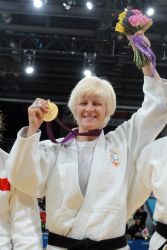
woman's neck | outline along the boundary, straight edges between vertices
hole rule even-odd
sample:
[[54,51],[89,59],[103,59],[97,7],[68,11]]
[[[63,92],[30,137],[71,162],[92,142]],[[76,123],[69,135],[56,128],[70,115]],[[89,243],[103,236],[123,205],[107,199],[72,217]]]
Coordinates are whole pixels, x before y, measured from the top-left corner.
[[96,140],[97,137],[95,136],[77,136],[76,139],[78,141],[82,141],[80,142],[85,141],[91,141]]

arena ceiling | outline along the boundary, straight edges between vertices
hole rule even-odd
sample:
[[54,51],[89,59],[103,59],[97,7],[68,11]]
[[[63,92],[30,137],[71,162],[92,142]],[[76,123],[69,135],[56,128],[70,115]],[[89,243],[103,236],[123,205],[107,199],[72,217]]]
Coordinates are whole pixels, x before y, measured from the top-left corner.
[[[87,63],[91,64],[97,76],[103,77],[109,80],[113,85],[117,95],[117,111],[110,123],[111,128],[116,126],[129,118],[136,109],[141,105],[143,98],[142,88],[143,82],[142,73],[133,65],[133,55],[127,41],[126,37],[115,33],[115,26],[118,15],[125,7],[130,6],[144,10],[152,4],[154,5],[155,13],[153,17],[153,26],[148,30],[147,35],[150,39],[152,43],[152,47],[156,54],[157,58],[157,68],[162,77],[167,78],[167,20],[166,16],[167,10],[167,1],[163,0],[146,1],[146,0],[131,1],[119,0],[98,0],[94,1],[94,9],[90,11],[85,6],[86,0],[45,0],[45,5],[40,9],[35,9],[31,0],[4,0],[0,0],[0,105],[5,117],[6,129],[5,138],[12,141],[15,137],[17,131],[23,124],[27,124],[27,106],[37,97],[48,98],[56,102],[59,106],[61,118],[68,124],[72,126],[73,121],[69,118],[66,105],[70,91],[83,76],[83,69]],[[28,57],[31,57],[35,70],[34,75],[26,75],[24,71],[24,66]],[[70,3],[70,8],[64,8],[63,3]],[[60,132],[58,129],[58,136]]]

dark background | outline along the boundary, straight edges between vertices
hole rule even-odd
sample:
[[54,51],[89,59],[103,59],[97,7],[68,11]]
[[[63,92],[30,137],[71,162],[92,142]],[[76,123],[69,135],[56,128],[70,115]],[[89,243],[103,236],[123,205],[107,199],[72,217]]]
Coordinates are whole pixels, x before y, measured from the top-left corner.
[[[125,37],[115,32],[115,26],[119,13],[123,11],[125,7],[130,6],[141,9],[144,12],[152,3],[155,9],[155,13],[153,17],[153,25],[147,32],[147,36],[151,40],[153,49],[157,57],[157,69],[162,77],[167,78],[167,58],[166,54],[167,46],[167,0],[162,0],[148,1],[144,0],[132,1],[104,0],[94,1],[96,7],[91,11],[85,8],[85,0],[71,0],[72,4],[70,9],[66,10],[63,6],[63,0],[48,0],[43,9],[35,9],[31,0],[9,0],[0,1],[0,108],[4,115],[4,120],[5,128],[2,148],[9,151],[16,137],[17,131],[23,126],[28,125],[27,116],[27,109],[36,97],[48,98],[56,102],[59,107],[59,116],[68,126],[73,127],[74,123],[66,107],[67,101],[71,90],[75,85],[83,76],[82,71],[87,61],[92,65],[97,76],[106,78],[112,83],[117,95],[117,109],[115,114],[107,126],[106,131],[113,129],[124,121],[130,118],[133,113],[140,107],[143,99],[143,91],[142,93],[143,79],[142,74],[133,63],[133,54]],[[34,74],[30,76],[24,73],[24,66],[27,55],[31,55],[33,59],[35,70]],[[55,136],[58,137],[66,133],[54,122],[54,128]],[[47,138],[45,126],[43,123],[42,130],[42,139]],[[160,136],[166,134],[165,130]]]

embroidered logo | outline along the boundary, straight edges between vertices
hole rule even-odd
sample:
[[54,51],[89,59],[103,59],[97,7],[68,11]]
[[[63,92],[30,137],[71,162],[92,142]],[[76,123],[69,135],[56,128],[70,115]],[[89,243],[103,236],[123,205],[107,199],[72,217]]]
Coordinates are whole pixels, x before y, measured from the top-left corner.
[[119,167],[119,159],[117,153],[112,153],[111,156],[112,166],[115,167]]

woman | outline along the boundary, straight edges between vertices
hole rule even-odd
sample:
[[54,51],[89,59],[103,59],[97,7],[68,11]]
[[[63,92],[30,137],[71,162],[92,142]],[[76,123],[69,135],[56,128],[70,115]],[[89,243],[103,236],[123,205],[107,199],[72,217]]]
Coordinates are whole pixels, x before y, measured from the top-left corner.
[[[39,210],[37,206],[37,201],[30,196],[25,194],[11,186],[7,178],[7,174],[6,163],[8,158],[8,154],[1,149],[0,150],[0,249],[5,250],[42,250],[41,229],[39,215]],[[0,124],[2,125],[1,117],[0,119]]]
[[[111,116],[115,112],[116,100],[114,91],[110,83],[97,77],[87,77],[83,79],[76,85],[71,94],[68,105],[77,123],[79,132],[84,133],[88,132],[93,135],[78,136],[64,143],[55,144],[48,141],[39,142],[40,138],[40,133],[39,128],[43,121],[43,115],[47,113],[48,109],[48,101],[39,98],[28,108],[29,120],[29,124],[28,128],[24,128],[20,131],[10,154],[10,158],[8,163],[10,180],[15,187],[34,197],[41,197],[46,196],[47,227],[49,231],[48,250],[77,249],[101,249],[105,250],[119,249],[124,250],[129,249],[126,242],[125,233],[127,210],[127,197],[134,175],[135,160],[143,147],[154,139],[164,126],[166,122],[166,106],[167,88],[166,81],[160,78],[156,71],[153,77],[149,77],[153,71],[151,63],[143,68],[144,76],[144,89],[145,97],[141,108],[134,114],[130,120],[124,123],[115,130],[104,135],[103,129],[107,124]],[[99,133],[98,137],[94,135],[92,129]]]
[[[157,200],[153,217],[155,221],[157,221],[156,231],[151,238],[150,243],[149,250],[163,250],[167,249],[167,197],[166,193],[167,171],[167,156],[166,151],[167,141],[167,137],[164,137],[155,141],[151,143],[143,149],[140,155],[137,160],[136,165],[137,174],[136,175],[136,179],[134,179],[133,192],[130,193],[128,205],[131,210],[134,203],[138,202],[139,203],[144,203],[149,196],[152,190]],[[137,194],[143,194],[141,196]],[[137,182],[140,180],[140,183]]]

